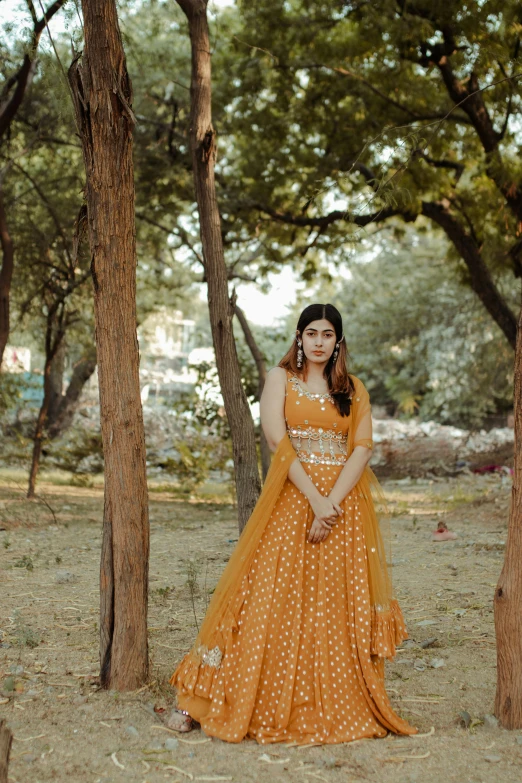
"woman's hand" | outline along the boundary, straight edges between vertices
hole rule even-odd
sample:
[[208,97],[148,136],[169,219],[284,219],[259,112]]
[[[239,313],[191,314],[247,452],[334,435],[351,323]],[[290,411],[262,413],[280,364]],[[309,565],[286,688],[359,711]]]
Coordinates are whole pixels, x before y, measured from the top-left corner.
[[343,513],[340,505],[329,500],[330,499],[321,495],[317,498],[310,502],[313,511],[318,520],[324,523],[329,523],[336,522],[338,518]]
[[312,543],[319,543],[325,540],[329,534],[332,528],[335,523],[326,523],[320,520],[315,516],[308,536],[308,541]]

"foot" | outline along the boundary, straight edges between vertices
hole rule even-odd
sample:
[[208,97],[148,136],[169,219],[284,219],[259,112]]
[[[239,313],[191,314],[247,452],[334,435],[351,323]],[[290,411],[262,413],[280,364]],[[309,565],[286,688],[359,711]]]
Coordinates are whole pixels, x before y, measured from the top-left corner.
[[173,709],[165,722],[167,727],[173,730],[181,732],[187,732],[193,729],[195,722],[187,712],[177,709]]

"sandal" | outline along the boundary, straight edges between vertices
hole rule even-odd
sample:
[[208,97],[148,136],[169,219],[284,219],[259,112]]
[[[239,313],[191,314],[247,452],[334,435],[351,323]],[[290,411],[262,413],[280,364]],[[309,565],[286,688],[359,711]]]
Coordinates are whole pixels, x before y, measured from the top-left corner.
[[181,732],[187,732],[192,730],[195,726],[197,722],[191,718],[188,712],[175,708],[174,708],[166,720],[165,723],[167,727],[173,730]]

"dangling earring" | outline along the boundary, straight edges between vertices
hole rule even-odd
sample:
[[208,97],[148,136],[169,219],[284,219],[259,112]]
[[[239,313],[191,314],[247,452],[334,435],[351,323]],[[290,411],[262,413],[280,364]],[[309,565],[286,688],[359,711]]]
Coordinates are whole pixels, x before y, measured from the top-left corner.
[[302,367],[303,359],[302,342],[297,338],[296,338],[298,346],[297,357],[297,366],[300,370]]
[[333,362],[335,363],[337,359],[338,355],[339,346],[339,342],[337,343],[336,344],[335,349],[333,355]]

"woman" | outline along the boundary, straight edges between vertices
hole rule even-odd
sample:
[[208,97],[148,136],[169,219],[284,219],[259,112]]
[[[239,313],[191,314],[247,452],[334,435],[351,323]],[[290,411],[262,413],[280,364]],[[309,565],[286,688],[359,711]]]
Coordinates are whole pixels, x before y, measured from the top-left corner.
[[389,536],[381,533],[371,492],[382,501],[379,485],[367,463],[372,455],[372,420],[368,393],[360,380],[346,371],[347,355],[340,312],[332,305],[312,304],[301,313],[291,349],[268,374],[261,400],[261,423],[270,447],[275,452],[263,491],[214,592],[194,647],[180,662],[170,681],[177,691],[178,707],[167,721],[171,728],[186,732],[198,721],[206,733],[234,743],[248,736],[261,744],[284,742],[293,744],[338,743],[369,737],[384,737],[389,730],[398,734],[414,734],[418,730],[394,713],[384,688],[384,658],[394,658],[396,645],[408,637],[401,611],[393,592],[386,562],[385,542],[389,544]]

